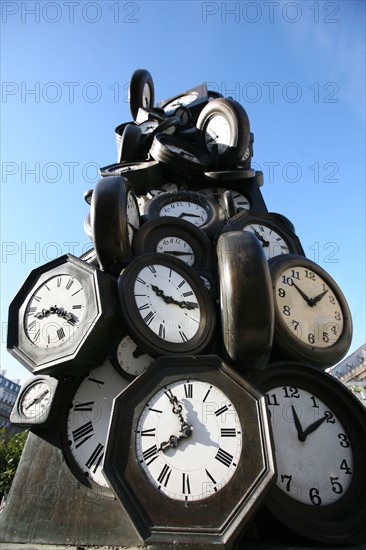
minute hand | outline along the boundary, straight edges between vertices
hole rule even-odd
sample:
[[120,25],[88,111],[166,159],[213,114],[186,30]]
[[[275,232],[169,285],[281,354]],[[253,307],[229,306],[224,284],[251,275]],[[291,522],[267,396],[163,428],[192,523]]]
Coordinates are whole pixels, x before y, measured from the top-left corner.
[[304,299],[308,304],[308,305],[312,307],[313,306],[316,304],[313,299],[309,298],[303,291],[302,289],[295,284],[297,283],[293,283],[293,285]]
[[173,303],[171,304],[179,305],[180,308],[193,309],[195,308],[195,305],[190,303],[186,301],[179,301],[170,296],[165,296],[164,292],[155,285],[151,285],[152,290],[168,304]]

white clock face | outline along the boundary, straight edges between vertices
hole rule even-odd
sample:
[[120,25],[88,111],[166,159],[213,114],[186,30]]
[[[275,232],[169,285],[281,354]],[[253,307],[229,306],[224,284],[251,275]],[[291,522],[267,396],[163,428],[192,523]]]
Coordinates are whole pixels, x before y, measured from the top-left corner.
[[205,140],[207,148],[211,151],[213,145],[216,144],[218,148],[218,154],[222,154],[226,151],[230,144],[231,135],[231,131],[230,126],[228,122],[224,116],[220,115],[214,115],[209,121],[205,127]]
[[66,341],[75,337],[75,331],[79,330],[80,326],[85,310],[85,291],[80,281],[75,277],[69,274],[61,274],[52,277],[38,287],[31,297],[27,305],[24,318],[24,325],[25,333],[31,343],[37,346],[45,348],[51,348],[60,345]]
[[148,194],[146,195],[150,198],[155,197],[155,196],[165,192],[177,191],[179,186],[175,183],[164,183],[158,189],[150,190]]
[[102,473],[102,464],[113,400],[128,384],[114,369],[110,361],[106,360],[101,366],[91,371],[89,375],[82,381],[73,398],[67,420],[67,438],[70,451],[77,464],[86,478],[92,480],[101,486],[109,487]]
[[132,339],[127,334],[121,341],[118,346],[116,355],[118,363],[122,370],[132,376],[138,376],[147,369],[154,359],[147,354],[141,351]]
[[147,109],[150,107],[151,101],[151,91],[150,87],[148,83],[145,83],[143,90],[142,97],[142,106]]
[[164,253],[172,255],[180,259],[185,263],[190,266],[194,265],[195,260],[195,256],[193,250],[189,244],[183,239],[178,237],[171,237],[167,236],[159,241],[156,246],[156,252]]
[[[228,190],[226,188],[218,187],[212,187],[210,188],[201,189],[199,192],[204,195],[217,201],[224,210],[225,208],[225,203],[223,197],[224,192]],[[242,194],[235,190],[230,190],[236,211],[237,212],[244,210],[250,210],[250,204],[248,199]]]
[[353,478],[353,455],[348,436],[338,418],[318,396],[299,387],[289,386],[282,386],[269,389],[266,395],[271,418],[278,470],[277,487],[290,497],[300,502],[313,506],[327,506],[342,497],[349,487]]
[[139,211],[138,204],[133,194],[129,192],[127,195],[127,201],[126,214],[128,229],[128,235],[130,244],[132,243],[133,235],[138,229],[140,224],[139,219]]
[[167,342],[180,343],[190,341],[196,334],[200,327],[200,308],[195,293],[190,285],[181,274],[166,265],[154,264],[142,268],[135,279],[134,290],[135,301],[141,318],[155,334]]
[[50,404],[51,393],[49,387],[47,383],[43,381],[37,381],[31,385],[27,388],[23,394],[20,408],[23,415],[29,418],[34,418],[40,416],[46,412]]
[[335,344],[342,334],[344,325],[342,309],[338,300],[331,287],[316,273],[302,266],[294,266],[283,271],[276,281],[275,292],[276,303],[279,314],[293,335],[302,342],[317,348],[326,348]]
[[[160,491],[172,499],[184,501],[196,501],[204,499],[214,494],[225,486],[233,476],[239,463],[242,446],[242,429],[234,405],[220,389],[209,383],[193,379],[185,379],[168,385],[159,390],[144,407],[138,422],[136,432],[136,453],[141,466],[151,483]],[[177,398],[174,404],[172,398]]]
[[189,201],[184,200],[180,201],[173,201],[166,205],[160,210],[159,215],[162,216],[173,216],[188,221],[198,227],[202,226],[207,222],[208,216],[207,211],[200,205],[196,203]]
[[267,260],[275,256],[282,254],[287,254],[290,252],[287,244],[283,238],[275,231],[269,227],[262,224],[256,223],[252,223],[244,227],[244,231],[249,231],[255,234],[259,240],[261,244]]

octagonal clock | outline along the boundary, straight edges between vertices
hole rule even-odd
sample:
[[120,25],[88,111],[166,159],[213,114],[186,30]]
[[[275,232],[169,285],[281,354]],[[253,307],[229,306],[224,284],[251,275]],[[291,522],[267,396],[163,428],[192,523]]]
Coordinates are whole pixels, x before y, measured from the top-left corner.
[[54,375],[72,374],[91,367],[105,358],[121,327],[116,295],[117,285],[115,278],[101,271],[93,265],[70,254],[66,254],[33,270],[25,281],[9,307],[9,324],[7,346],[9,352],[13,355],[29,370],[35,374],[48,373]]
[[161,357],[115,398],[105,454],[103,471],[111,487],[131,517],[146,544],[164,544],[174,540],[176,544],[194,543],[200,547],[212,545],[226,547],[239,535],[252,513],[257,507],[274,481],[275,473],[272,448],[264,397],[217,356]]

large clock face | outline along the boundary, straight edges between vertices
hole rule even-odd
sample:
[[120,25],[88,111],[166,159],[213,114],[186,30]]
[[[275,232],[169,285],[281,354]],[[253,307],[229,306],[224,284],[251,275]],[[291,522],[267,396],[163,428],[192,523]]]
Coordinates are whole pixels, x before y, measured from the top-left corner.
[[76,463],[79,471],[86,480],[91,480],[101,486],[108,487],[101,468],[102,464],[113,400],[129,383],[115,371],[110,361],[106,360],[101,366],[91,371],[81,383],[75,393],[68,413],[66,429],[68,447],[73,459]]
[[169,265],[155,263],[142,268],[135,279],[134,295],[139,314],[146,325],[158,336],[167,342],[180,343],[190,340],[195,336],[200,326],[200,308],[195,293],[190,285],[178,271],[174,271]]
[[299,502],[313,506],[326,506],[335,502],[346,493],[352,482],[354,469],[352,449],[348,435],[344,427],[333,411],[317,395],[299,387],[291,386],[272,387],[267,394],[276,451],[276,459],[278,468],[277,487],[287,495]]
[[78,330],[82,319],[85,308],[85,292],[83,286],[77,277],[67,274],[62,274],[52,277],[38,287],[31,297],[27,305],[24,318],[24,327],[25,333],[32,344],[42,348],[51,348],[73,338],[74,331]]
[[275,298],[279,315],[294,337],[306,344],[320,348],[325,348],[333,346],[343,332],[343,317],[342,308],[333,289],[319,274],[303,266],[292,266],[283,270],[277,279],[275,287]]
[[142,468],[152,485],[171,499],[183,501],[198,501],[213,495],[227,484],[233,475],[239,463],[242,445],[242,429],[234,405],[222,391],[208,382],[188,378],[170,384],[160,389],[146,404],[139,418],[136,431],[136,454]]

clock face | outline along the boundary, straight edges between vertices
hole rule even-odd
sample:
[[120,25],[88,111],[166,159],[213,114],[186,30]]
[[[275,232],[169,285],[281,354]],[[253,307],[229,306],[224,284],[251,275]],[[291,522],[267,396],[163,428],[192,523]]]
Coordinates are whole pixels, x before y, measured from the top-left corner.
[[24,327],[25,333],[32,344],[41,348],[52,348],[57,346],[74,337],[75,333],[80,327],[85,308],[85,292],[83,286],[77,277],[67,274],[62,274],[52,277],[38,287],[31,297],[26,307],[24,319]]
[[341,498],[351,485],[354,469],[353,452],[347,432],[335,413],[316,394],[295,386],[281,386],[271,388],[267,395],[275,445],[278,470],[277,487],[287,495],[299,502],[313,506],[327,506]]
[[141,467],[153,486],[171,499],[183,501],[198,501],[213,495],[227,484],[235,472],[239,462],[242,446],[242,429],[234,405],[222,391],[208,382],[188,378],[170,384],[160,389],[146,404],[139,418],[136,431],[136,454]]
[[51,393],[50,389],[47,383],[39,379],[29,386],[23,393],[19,411],[27,418],[34,418],[38,416],[42,416],[46,411],[50,405]]
[[138,376],[147,369],[153,360],[149,355],[141,351],[134,341],[132,340],[130,336],[126,335],[120,342],[117,347],[116,356],[119,367],[126,373],[132,376]]
[[147,109],[150,107],[151,103],[151,88],[149,84],[150,83],[145,83],[144,87],[143,85],[142,100],[142,107],[146,108]]
[[190,245],[183,239],[178,237],[172,237],[168,236],[158,241],[156,248],[156,252],[166,253],[177,257],[189,266],[193,265],[195,261],[195,257],[194,252]]
[[282,254],[288,254],[290,251],[288,246],[286,242],[280,234],[271,228],[265,225],[258,223],[251,223],[243,228],[245,231],[249,231],[255,234],[260,241],[267,260],[275,256]]
[[139,219],[139,210],[137,201],[134,194],[129,191],[127,195],[126,208],[126,214],[128,230],[128,236],[130,244],[132,243],[133,236],[139,227],[140,224]]
[[156,263],[142,267],[135,278],[134,291],[135,301],[139,314],[144,322],[155,335],[170,343],[180,343],[190,341],[197,333],[200,326],[200,307],[194,291],[190,285],[180,272],[174,270],[168,265]]
[[207,222],[208,218],[208,214],[204,207],[198,204],[191,201],[182,200],[176,201],[173,200],[161,208],[159,215],[162,216],[173,216],[178,218],[187,220],[196,226],[199,227],[203,225]]
[[87,480],[91,480],[103,487],[109,487],[101,470],[113,400],[129,383],[117,373],[108,359],[99,367],[91,371],[81,383],[75,393],[71,403],[67,419],[66,433],[68,448],[82,475]]
[[[224,194],[227,189],[222,187],[213,187],[209,188],[202,189],[198,192],[204,195],[215,200],[223,208],[225,208],[225,203],[223,197]],[[235,190],[231,190],[233,200],[236,211],[238,212],[242,210],[250,210],[250,203],[248,199],[242,194]]]
[[335,344],[343,332],[344,320],[341,306],[331,286],[318,274],[307,267],[296,265],[283,270],[277,278],[275,286],[275,297],[278,313],[283,321],[287,326],[293,336],[303,343],[319,348],[327,348]]
[[226,151],[230,144],[231,136],[231,131],[230,126],[227,120],[224,116],[220,115],[215,116],[211,117],[204,129],[205,131],[205,137],[206,145],[209,151],[211,151],[214,144],[216,144],[218,148],[218,154],[222,154]]
[[170,183],[165,183],[161,185],[158,189],[154,189],[149,191],[148,196],[150,198],[165,192],[169,192],[178,191],[178,184],[174,182]]

